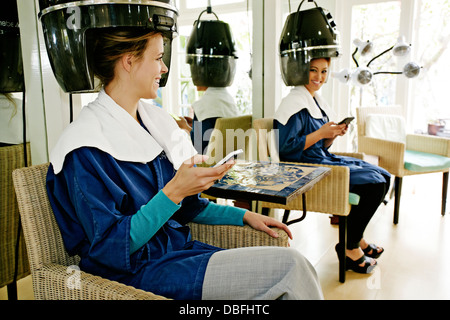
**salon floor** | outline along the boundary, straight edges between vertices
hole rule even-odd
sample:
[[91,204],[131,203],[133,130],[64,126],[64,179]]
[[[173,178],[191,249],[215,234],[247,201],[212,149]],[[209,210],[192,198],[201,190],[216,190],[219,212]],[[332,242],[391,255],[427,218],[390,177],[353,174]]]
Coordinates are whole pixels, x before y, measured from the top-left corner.
[[[446,217],[441,217],[440,210],[442,174],[430,174],[404,178],[399,225],[392,224],[393,201],[381,206],[366,230],[365,238],[385,248],[385,252],[378,260],[378,266],[371,275],[362,275],[347,270],[345,284],[338,282],[338,263],[334,248],[338,235],[338,227],[330,225],[328,215],[309,212],[305,220],[290,226],[294,236],[291,246],[301,251],[316,268],[323,288],[325,299],[342,300],[394,300],[415,299],[424,300],[431,299],[435,300],[450,299],[450,274],[448,270],[450,259],[448,248],[450,241],[450,200],[447,209]],[[18,281],[19,299],[33,299],[31,284],[31,276]],[[0,289],[0,300],[7,300],[6,287]],[[300,212],[291,212],[291,218],[295,218]],[[274,216],[279,217],[281,212],[277,210]]]

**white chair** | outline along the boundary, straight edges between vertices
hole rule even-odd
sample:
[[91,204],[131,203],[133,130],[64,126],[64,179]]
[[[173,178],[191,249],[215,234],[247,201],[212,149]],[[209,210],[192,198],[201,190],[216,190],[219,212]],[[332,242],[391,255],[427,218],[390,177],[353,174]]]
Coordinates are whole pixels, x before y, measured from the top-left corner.
[[358,142],[358,151],[378,156],[379,166],[385,169],[395,176],[394,189],[395,194],[394,213],[393,221],[395,225],[399,222],[400,201],[403,177],[420,174],[443,172],[443,181],[441,215],[445,215],[448,180],[448,174],[450,166],[450,139],[436,136],[413,134],[406,134],[403,114],[401,106],[390,106],[388,107],[369,107],[357,108]]

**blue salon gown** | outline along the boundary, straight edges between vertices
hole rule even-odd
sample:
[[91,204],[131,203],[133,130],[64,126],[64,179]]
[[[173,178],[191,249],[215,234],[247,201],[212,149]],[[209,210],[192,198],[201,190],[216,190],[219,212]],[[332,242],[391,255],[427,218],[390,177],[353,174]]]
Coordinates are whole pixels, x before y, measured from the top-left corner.
[[193,219],[210,203],[197,195],[185,198],[182,202],[181,207],[159,230],[148,242],[135,252],[130,255],[130,224],[131,216],[156,195],[175,174],[172,164],[163,153],[147,164],[118,161],[108,154],[95,148],[83,147],[73,151],[67,155],[62,172],[55,176],[51,165],[47,177],[47,188],[50,202],[63,237],[66,248],[71,255],[78,254],[81,258],[80,266],[81,270],[175,299],[201,299],[203,279],[207,264],[212,254],[221,249],[196,241],[191,241],[190,230],[185,224]]
[[345,156],[340,156],[330,153],[324,145],[324,140],[319,141],[304,151],[306,137],[307,135],[321,128],[325,123],[329,122],[328,116],[322,111],[323,117],[319,119],[313,118],[308,111],[309,110],[305,108],[290,117],[285,126],[276,120],[274,120],[274,129],[278,129],[279,147],[280,161],[300,162],[330,165],[338,165],[350,167],[350,186],[354,185],[374,183],[384,183],[389,180],[390,174],[384,169],[359,159]]

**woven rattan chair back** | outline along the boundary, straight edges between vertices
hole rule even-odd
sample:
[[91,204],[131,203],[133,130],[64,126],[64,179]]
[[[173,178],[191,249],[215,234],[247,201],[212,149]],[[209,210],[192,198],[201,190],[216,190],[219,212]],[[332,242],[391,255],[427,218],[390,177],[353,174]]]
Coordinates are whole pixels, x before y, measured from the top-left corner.
[[[13,184],[12,175],[13,170],[20,168],[25,166],[23,144],[11,146],[0,147],[0,287],[7,285],[13,284],[14,278],[16,259],[16,245],[18,237],[19,227],[19,211]],[[16,281],[30,274],[29,266],[24,238],[21,232],[19,239],[17,272]],[[29,150],[29,144],[27,144],[28,163],[30,163]]]
[[51,263],[69,266],[78,264],[79,260],[78,256],[70,257],[66,252],[60,232],[48,199],[45,184],[48,164],[39,165],[20,169],[13,171],[14,186],[16,190],[24,233],[29,255],[30,265],[32,272],[47,264]]

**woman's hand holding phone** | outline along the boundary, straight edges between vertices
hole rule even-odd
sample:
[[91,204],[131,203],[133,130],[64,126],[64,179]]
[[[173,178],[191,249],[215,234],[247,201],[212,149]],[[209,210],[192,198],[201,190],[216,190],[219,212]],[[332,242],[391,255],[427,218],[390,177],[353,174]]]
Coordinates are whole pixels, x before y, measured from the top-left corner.
[[193,165],[205,162],[208,158],[208,156],[202,155],[195,155],[195,156],[184,162],[180,167],[173,178],[166,185],[162,190],[169,199],[178,204],[183,199],[188,196],[200,193],[212,186],[216,180],[220,180],[234,164],[234,161],[229,161],[220,166],[214,167],[196,167]]

